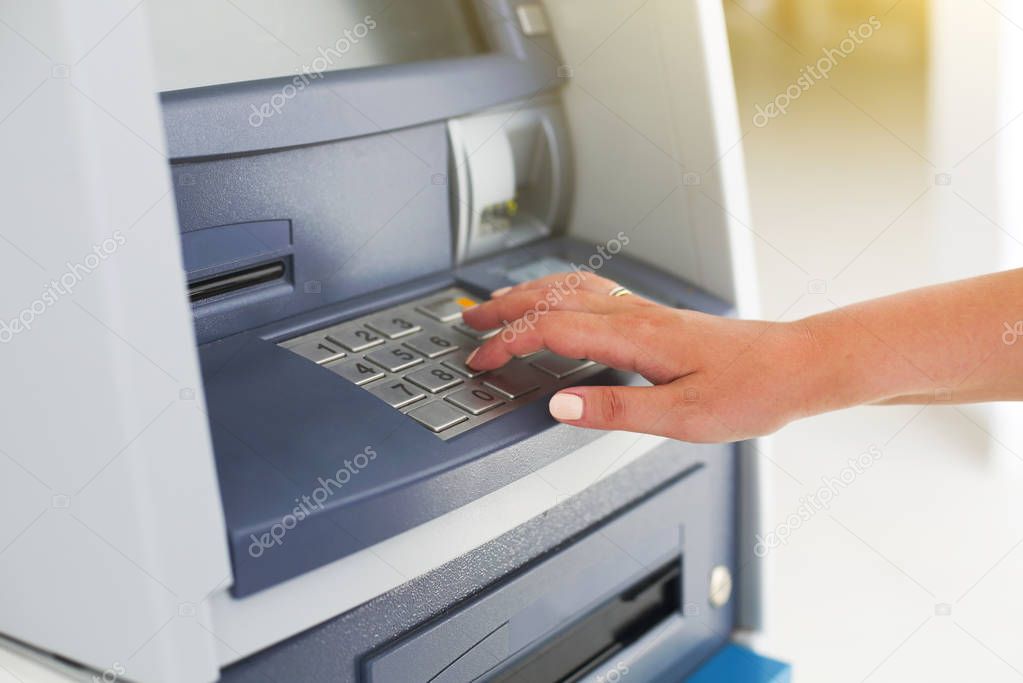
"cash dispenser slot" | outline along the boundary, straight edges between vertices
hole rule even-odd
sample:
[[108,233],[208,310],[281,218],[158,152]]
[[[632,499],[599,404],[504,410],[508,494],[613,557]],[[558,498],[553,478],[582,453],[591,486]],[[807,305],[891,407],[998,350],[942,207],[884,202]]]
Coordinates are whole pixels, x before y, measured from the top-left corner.
[[681,610],[682,561],[677,559],[652,572],[585,617],[554,637],[520,666],[492,678],[493,683],[525,683],[529,681],[555,681],[559,683],[574,683],[593,668],[638,640],[667,618]]
[[[706,555],[700,552],[712,538],[715,521],[699,513],[709,505],[708,467],[696,461],[663,487],[631,503],[626,510],[590,527],[586,534],[540,561],[520,569],[510,580],[502,581],[453,610],[441,614],[370,655],[364,662],[363,679],[367,683],[466,683],[473,681],[509,683],[580,683],[591,681],[595,674],[617,665],[626,654],[684,616],[682,606],[707,602],[706,582],[701,579],[709,570]],[[691,669],[714,648],[709,637],[705,650],[671,647],[648,664],[684,672]],[[714,634],[728,634],[730,613],[724,609],[701,617]],[[670,442],[665,448],[674,450],[680,447]]]

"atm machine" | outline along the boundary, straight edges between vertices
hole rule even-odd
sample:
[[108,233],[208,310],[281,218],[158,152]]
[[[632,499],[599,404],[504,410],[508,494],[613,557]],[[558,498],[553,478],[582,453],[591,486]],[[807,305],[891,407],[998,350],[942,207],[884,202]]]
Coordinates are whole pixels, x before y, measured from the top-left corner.
[[[155,0],[140,5],[89,7],[68,0],[24,7],[4,21],[58,65],[0,133],[22,171],[3,183],[13,215],[1,254],[14,278],[1,302],[15,313],[66,260],[81,284],[4,338],[0,490],[19,505],[0,540],[0,673],[33,670],[41,680],[458,682],[465,681],[784,681],[789,669],[734,642],[761,627],[761,564],[752,551],[761,499],[752,444],[691,444],[636,434],[577,429],[553,422],[545,407],[554,390],[581,383],[643,383],[637,376],[543,351],[481,376],[463,360],[485,336],[461,324],[461,311],[498,288],[551,273],[594,271],[663,304],[721,314],[752,313],[751,264],[737,118],[721,7],[711,0],[305,0],[298,2]],[[118,246],[83,274],[72,261],[112,236]],[[2,44],[6,63],[41,58],[14,37]]]

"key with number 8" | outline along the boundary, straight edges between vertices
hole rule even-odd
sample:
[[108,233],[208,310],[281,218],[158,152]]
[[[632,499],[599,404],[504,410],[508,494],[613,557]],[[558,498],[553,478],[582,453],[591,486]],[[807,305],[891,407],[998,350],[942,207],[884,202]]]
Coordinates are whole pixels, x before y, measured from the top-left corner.
[[448,368],[440,365],[433,365],[405,375],[405,379],[426,390],[435,393],[448,389],[462,383],[462,378]]

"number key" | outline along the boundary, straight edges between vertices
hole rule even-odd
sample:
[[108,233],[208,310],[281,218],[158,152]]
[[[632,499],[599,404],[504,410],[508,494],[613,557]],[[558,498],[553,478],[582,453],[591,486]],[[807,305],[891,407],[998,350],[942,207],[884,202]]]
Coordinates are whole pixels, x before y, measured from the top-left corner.
[[436,358],[442,355],[456,351],[459,347],[457,340],[445,334],[433,333],[435,334],[422,334],[404,344],[429,358]]
[[453,294],[425,303],[415,309],[439,322],[451,322],[460,318],[463,309],[476,305],[478,301],[463,294]]
[[493,389],[511,399],[516,399],[539,388],[540,384],[533,375],[529,372],[529,368],[507,366],[500,371],[487,375],[484,379],[486,386]]
[[479,415],[503,404],[505,401],[497,395],[494,391],[482,386],[470,386],[446,396],[445,400],[473,415]]
[[532,366],[558,379],[562,379],[580,370],[594,365],[594,361],[570,359],[550,352],[546,352],[537,359],[531,362]]
[[468,420],[468,417],[449,405],[441,401],[435,401],[410,410],[407,414],[411,417],[436,433],[443,431]]
[[399,381],[395,382],[385,382],[368,390],[373,394],[386,402],[394,408],[398,409],[422,399],[426,397],[425,393],[419,389],[404,382]]
[[436,393],[450,388],[459,384],[464,380],[455,373],[449,369],[439,365],[420,369],[405,376],[406,379],[415,384],[432,393]]
[[484,371],[475,370],[468,367],[465,362],[470,353],[468,350],[461,350],[456,353],[446,358],[443,362],[444,365],[467,378],[474,378],[482,375]]
[[360,327],[355,327],[351,328],[339,328],[330,330],[327,335],[328,341],[338,344],[350,352],[360,352],[364,350],[378,345],[384,342],[383,338],[367,329]]
[[344,361],[330,364],[325,366],[328,369],[358,386],[362,386],[386,376],[379,369],[361,360],[354,361]]
[[421,357],[409,350],[401,347],[396,346],[389,348],[382,349],[369,353],[365,357],[369,360],[387,370],[391,372],[398,372],[414,366],[424,361]]
[[408,319],[399,315],[384,315],[372,319],[367,322],[367,326],[373,330],[393,340],[412,334],[421,330],[421,327]]
[[321,364],[344,358],[346,354],[328,343],[321,337],[311,336],[285,342],[280,345],[295,353],[315,362]]
[[458,331],[470,337],[479,342],[489,339],[502,331],[500,327],[482,331],[474,329],[463,323],[457,323],[453,327]]

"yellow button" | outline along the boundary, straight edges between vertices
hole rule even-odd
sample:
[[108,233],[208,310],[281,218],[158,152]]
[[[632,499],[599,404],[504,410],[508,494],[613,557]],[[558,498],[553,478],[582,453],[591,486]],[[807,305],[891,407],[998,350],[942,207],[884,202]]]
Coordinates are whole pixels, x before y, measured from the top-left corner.
[[477,301],[474,300],[468,297],[461,297],[455,300],[457,303],[464,308],[468,308],[477,305]]

